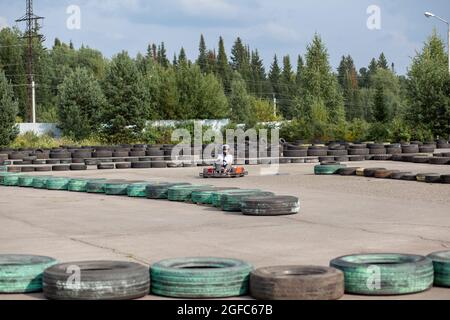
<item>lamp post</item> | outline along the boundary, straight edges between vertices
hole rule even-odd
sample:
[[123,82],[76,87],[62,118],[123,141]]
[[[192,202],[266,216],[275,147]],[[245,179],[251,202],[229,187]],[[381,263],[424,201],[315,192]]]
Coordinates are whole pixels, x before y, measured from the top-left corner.
[[428,18],[435,18],[447,24],[448,30],[448,60],[449,74],[450,72],[450,23],[444,19],[430,12],[425,12],[425,16]]

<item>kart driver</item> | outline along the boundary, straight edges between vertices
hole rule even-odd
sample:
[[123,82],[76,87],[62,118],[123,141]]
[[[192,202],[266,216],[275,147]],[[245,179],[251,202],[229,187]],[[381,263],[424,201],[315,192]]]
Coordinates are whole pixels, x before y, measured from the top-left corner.
[[218,156],[216,163],[216,171],[221,172],[227,173],[231,171],[233,166],[234,158],[230,151],[230,146],[228,145],[224,145],[222,149],[223,153]]

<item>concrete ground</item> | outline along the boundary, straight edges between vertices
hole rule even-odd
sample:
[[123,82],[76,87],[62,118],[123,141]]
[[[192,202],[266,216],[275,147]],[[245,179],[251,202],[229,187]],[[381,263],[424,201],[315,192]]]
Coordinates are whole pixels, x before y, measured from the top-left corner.
[[[250,217],[222,212],[216,209],[189,204],[120,197],[18,188],[0,187],[0,253],[30,254],[51,256],[62,262],[85,260],[129,260],[149,265],[162,259],[191,256],[216,256],[241,259],[251,262],[256,267],[299,264],[328,265],[331,259],[347,254],[385,252],[405,253],[426,255],[432,252],[450,249],[450,185],[336,176],[313,176],[313,164],[281,165],[279,175],[260,176],[261,167],[249,166],[249,176],[243,179],[203,180],[197,177],[201,168],[98,171],[53,173],[58,176],[110,178],[114,179],[179,181],[245,188],[258,188],[284,195],[300,196],[302,209],[300,215],[284,217]],[[417,172],[432,172],[450,174],[450,166],[441,166],[393,162],[362,162],[349,164],[350,166],[379,167]],[[434,288],[422,294],[387,298],[392,299],[450,299],[450,289]],[[41,294],[27,295],[0,295],[0,299],[43,299]],[[368,299],[372,297],[348,296],[343,299]],[[145,299],[158,299],[150,296]]]

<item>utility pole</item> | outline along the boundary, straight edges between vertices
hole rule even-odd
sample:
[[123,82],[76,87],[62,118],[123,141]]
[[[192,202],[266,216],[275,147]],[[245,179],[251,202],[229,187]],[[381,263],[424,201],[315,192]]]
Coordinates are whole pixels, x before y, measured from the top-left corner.
[[274,115],[276,118],[277,114],[277,99],[275,93],[273,93],[273,101]]
[[27,112],[29,121],[33,121],[33,123],[36,123],[36,119],[35,114],[36,114],[35,97],[34,67],[33,54],[33,39],[36,38],[42,39],[42,36],[38,35],[37,33],[39,29],[39,20],[43,20],[43,17],[36,16],[33,12],[33,0],[26,0],[26,11],[25,15],[15,21],[18,23],[21,22],[26,22],[26,30],[23,38],[27,40],[27,89],[28,105],[29,107]]

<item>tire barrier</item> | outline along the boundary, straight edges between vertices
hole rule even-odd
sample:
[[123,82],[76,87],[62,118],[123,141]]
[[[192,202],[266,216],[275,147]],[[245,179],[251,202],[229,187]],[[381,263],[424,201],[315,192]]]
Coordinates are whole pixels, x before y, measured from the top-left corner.
[[226,194],[222,195],[221,200],[221,207],[222,211],[229,212],[242,212],[242,202],[246,199],[250,197],[272,197],[276,195],[271,192],[255,191],[257,192],[240,193],[236,192],[236,193],[231,192]]
[[[127,262],[105,261],[88,261],[86,262],[75,262],[55,265],[45,270],[43,277],[43,289],[45,297],[52,300],[128,300],[140,298],[149,294],[150,290],[150,278],[148,268],[139,264]],[[69,281],[69,276],[74,272],[79,272],[79,277],[73,282]]]
[[330,266],[340,270],[344,273],[346,293],[374,296],[385,295],[402,295],[422,292],[431,288],[433,284],[434,272],[432,260],[426,257],[415,255],[393,254],[368,254],[366,255],[353,255],[336,258],[330,262]]
[[402,180],[402,177],[406,175],[410,175],[413,173],[409,172],[395,172],[397,173],[392,173],[390,177],[391,179],[396,180]]
[[47,180],[53,177],[49,176],[38,176],[33,179],[33,188],[38,189],[47,189]]
[[336,172],[347,166],[339,164],[322,164],[320,165],[315,166],[314,171],[315,175],[332,175],[338,173]]
[[7,186],[13,187],[18,186],[19,186],[19,181],[20,175],[18,174],[12,174],[10,175],[5,175],[3,178],[2,185]]
[[382,168],[366,168],[364,171],[364,177],[374,177],[374,176],[377,171],[386,170],[388,169]]
[[342,176],[352,176],[356,175],[356,173],[359,168],[355,167],[347,167],[339,169],[336,173]]
[[134,183],[129,185],[127,189],[127,193],[128,197],[141,198],[146,198],[147,196],[146,188],[153,183],[151,182],[141,182],[139,183]]
[[192,193],[195,191],[204,191],[213,190],[214,188],[213,186],[203,185],[178,185],[180,186],[176,186],[169,188],[168,193],[168,200],[171,201],[182,202],[191,201]]
[[105,179],[99,179],[101,180],[89,181],[86,185],[86,189],[87,193],[100,194],[104,194],[105,192],[105,186],[107,182],[107,180]]
[[242,214],[250,216],[274,216],[291,215],[298,214],[300,210],[300,202],[298,198],[289,196],[274,196],[270,197],[250,197],[243,200],[241,204],[242,208]]
[[385,179],[389,179],[394,173],[398,173],[400,171],[396,170],[392,170],[382,169],[380,170],[376,170],[374,174],[374,178]]
[[253,269],[253,266],[243,261],[237,260],[217,258],[186,258],[184,259],[174,259],[161,261],[151,266],[151,290],[153,294],[161,296],[177,298],[204,299],[235,297],[245,295],[249,292],[249,284],[250,274]]
[[253,298],[260,300],[339,300],[344,294],[344,275],[342,271],[333,268],[314,266],[282,266],[278,267],[270,267],[258,269],[252,272],[250,279],[250,293]]
[[98,179],[79,179],[75,178],[70,180],[68,186],[68,191],[75,192],[87,192],[87,186],[89,182],[94,181],[98,181]]
[[139,183],[143,181],[135,181],[115,180],[111,180],[106,182],[104,187],[106,196],[107,195],[122,196],[127,196],[128,194],[128,187],[132,184]]
[[211,197],[212,203],[211,203],[213,207],[220,208],[222,204],[222,196],[231,193],[235,194],[240,193],[258,192],[262,192],[261,191],[260,189],[241,189],[237,190],[231,190],[217,191],[212,193]]
[[150,199],[168,199],[168,192],[170,188],[177,186],[183,186],[190,185],[190,183],[158,183],[160,184],[151,185],[147,186],[146,189],[147,198]]
[[434,284],[437,286],[450,288],[450,251],[444,251],[440,252],[433,253],[428,256],[432,261],[434,266]]
[[47,180],[47,189],[50,190],[63,190],[67,191],[69,185],[70,179],[66,178],[56,178],[52,177]]
[[24,255],[0,255],[0,294],[25,293],[39,292],[42,291],[42,276],[45,269],[57,263],[53,258],[48,257]]
[[215,188],[211,190],[195,190],[192,192],[191,201],[196,204],[205,205],[212,205],[212,197],[213,193],[220,191],[229,191],[238,190],[238,188]]
[[33,188],[33,182],[35,178],[35,177],[27,175],[24,175],[19,177],[19,184],[17,184],[21,187]]
[[441,178],[441,183],[448,184],[450,184],[450,175],[442,175]]
[[416,178],[418,182],[435,183],[439,183],[441,180],[441,176],[440,174],[432,173],[420,173],[416,175]]

